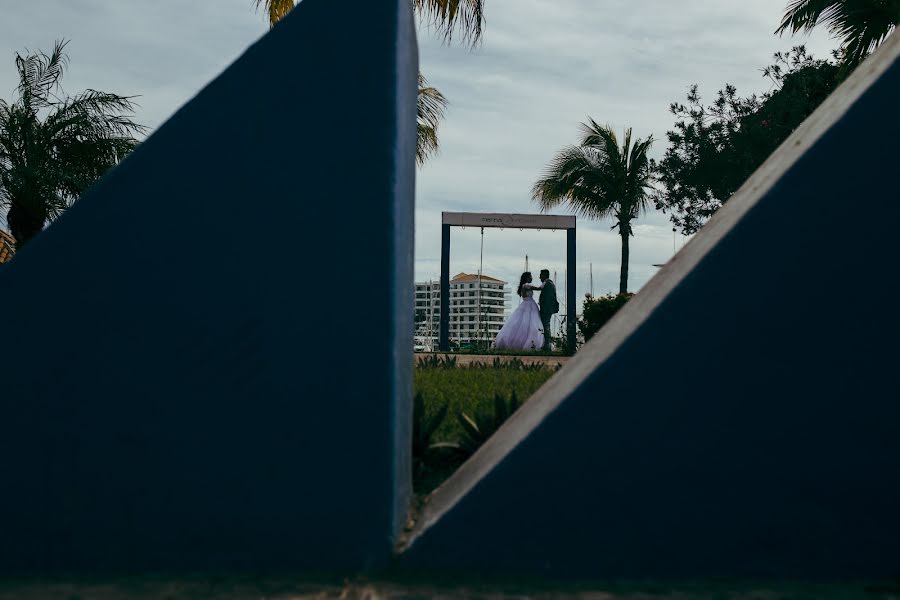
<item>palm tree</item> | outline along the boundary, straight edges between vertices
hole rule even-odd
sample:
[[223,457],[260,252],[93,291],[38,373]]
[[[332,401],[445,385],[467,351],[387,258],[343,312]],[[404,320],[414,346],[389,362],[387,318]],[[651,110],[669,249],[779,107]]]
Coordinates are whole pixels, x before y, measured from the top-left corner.
[[624,142],[620,148],[616,133],[608,126],[601,126],[589,118],[589,122],[581,125],[583,136],[579,145],[565,148],[559,152],[546,169],[544,176],[535,183],[532,191],[534,199],[544,212],[566,202],[579,215],[592,219],[613,218],[621,239],[620,293],[627,293],[629,254],[629,237],[633,234],[631,223],[651,206],[649,191],[654,181],[652,161],[646,156],[653,142],[652,135],[645,140],[636,139],[632,144],[632,129],[626,130]]
[[820,24],[826,26],[833,36],[841,40],[841,51],[845,65],[851,68],[855,67],[887,37],[900,23],[900,0],[791,0],[787,7],[781,23],[775,33],[782,34],[786,31],[797,33],[801,31],[808,32]]
[[[474,45],[480,42],[484,20],[483,8],[484,0],[411,0],[418,15],[443,35],[446,41],[450,42],[455,34],[461,34],[464,41]],[[448,101],[436,88],[428,86],[424,77],[420,73],[417,103],[417,137],[416,160],[420,166],[439,149],[438,127],[444,116]],[[273,26],[294,8],[297,0],[256,0],[257,9],[262,6],[267,14],[270,26]]]
[[0,207],[7,209],[6,221],[19,249],[43,229],[44,225],[57,217],[77,200],[83,192],[135,147],[137,141],[133,136],[145,129],[129,119],[134,107],[131,98],[89,89],[73,97],[62,95],[60,81],[68,62],[64,50],[67,42],[59,41],[50,55],[40,52],[23,56],[17,53],[15,61],[19,79],[15,100],[10,104],[0,98]]

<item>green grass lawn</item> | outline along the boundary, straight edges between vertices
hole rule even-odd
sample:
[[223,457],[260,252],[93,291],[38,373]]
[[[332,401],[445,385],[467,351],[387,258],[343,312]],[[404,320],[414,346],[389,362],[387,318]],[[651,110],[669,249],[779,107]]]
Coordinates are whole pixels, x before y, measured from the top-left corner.
[[524,402],[528,398],[555,373],[555,369],[551,368],[524,370],[520,368],[502,366],[496,367],[461,366],[453,368],[415,368],[415,392],[423,394],[427,415],[436,412],[445,402],[449,404],[448,415],[434,436],[436,442],[453,442],[462,431],[456,415],[461,412],[471,415],[479,411],[492,411],[495,393],[508,399],[514,390],[520,401]]
[[[429,441],[414,446],[414,488],[419,497],[424,497],[449,477],[473,450],[502,423],[511,408],[510,399],[514,392],[520,404],[524,402],[557,371],[557,366],[548,366],[542,363],[529,365],[518,359],[502,361],[499,357],[492,362],[457,365],[456,358],[432,356],[418,361],[415,371],[414,392],[422,395],[424,415],[417,420],[417,430],[434,432],[426,435]],[[478,441],[466,436],[460,420],[462,413],[478,423]],[[504,416],[497,415],[495,403],[496,394],[504,400]],[[436,429],[432,428],[444,406],[447,414]]]

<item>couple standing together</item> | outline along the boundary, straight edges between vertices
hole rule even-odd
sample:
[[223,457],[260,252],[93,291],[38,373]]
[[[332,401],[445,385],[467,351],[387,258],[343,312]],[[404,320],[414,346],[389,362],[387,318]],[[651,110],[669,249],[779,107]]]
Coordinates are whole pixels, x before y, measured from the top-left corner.
[[[532,276],[530,272],[523,272],[517,292],[522,299],[521,304],[511,315],[498,334],[494,343],[495,349],[520,350],[550,350],[550,321],[553,314],[559,311],[555,285],[549,277],[549,270],[543,269],[539,274],[541,285],[532,285]],[[534,290],[541,291],[538,303],[533,298]]]

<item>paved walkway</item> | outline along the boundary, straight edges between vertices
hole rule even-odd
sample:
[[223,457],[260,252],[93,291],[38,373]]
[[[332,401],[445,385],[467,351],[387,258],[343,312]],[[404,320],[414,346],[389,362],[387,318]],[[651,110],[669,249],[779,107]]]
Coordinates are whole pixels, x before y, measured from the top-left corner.
[[565,365],[571,357],[567,356],[549,355],[510,355],[488,354],[483,355],[473,354],[451,353],[417,353],[415,355],[415,361],[432,356],[455,358],[458,365],[468,365],[477,362],[489,364],[494,362],[498,358],[503,362],[507,362],[513,359],[517,359],[526,364],[543,363],[551,366],[560,365]]

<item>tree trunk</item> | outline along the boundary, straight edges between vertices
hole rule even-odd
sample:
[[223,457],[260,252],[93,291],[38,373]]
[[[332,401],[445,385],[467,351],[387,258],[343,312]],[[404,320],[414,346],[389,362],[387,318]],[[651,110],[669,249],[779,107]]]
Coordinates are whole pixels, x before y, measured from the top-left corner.
[[16,252],[20,251],[29,240],[39,233],[43,228],[45,219],[41,216],[35,215],[27,208],[20,203],[14,201],[11,206],[7,214],[7,223],[10,229],[10,232],[16,241]]
[[621,238],[621,260],[620,275],[619,294],[627,293],[628,272],[629,260],[629,239],[631,230],[630,225],[630,221],[620,221],[619,226],[619,231]]

